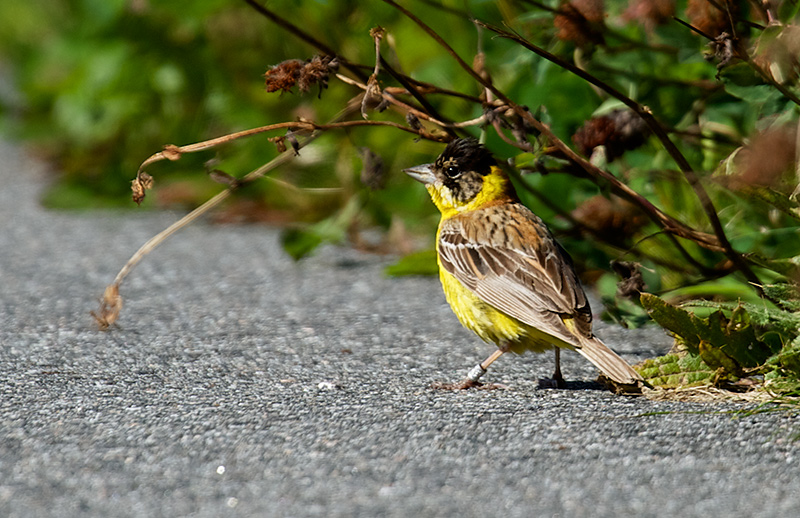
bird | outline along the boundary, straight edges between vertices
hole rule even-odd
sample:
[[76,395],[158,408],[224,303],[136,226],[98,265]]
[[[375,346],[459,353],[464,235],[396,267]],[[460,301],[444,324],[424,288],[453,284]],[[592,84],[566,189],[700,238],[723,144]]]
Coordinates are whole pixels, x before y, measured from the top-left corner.
[[496,344],[497,348],[490,356],[470,370],[461,382],[434,384],[435,388],[464,389],[483,386],[480,380],[492,363],[505,353],[541,352],[554,349],[556,362],[553,379],[560,388],[566,386],[560,368],[560,349],[575,350],[590,361],[610,380],[625,387],[640,387],[644,380],[631,366],[593,334],[591,308],[569,255],[555,239],[545,223],[521,202],[509,178],[486,147],[473,138],[461,138],[450,141],[435,162],[404,169],[405,173],[425,186],[441,217],[436,236],[436,252],[440,279],[446,299],[461,324],[487,342]]

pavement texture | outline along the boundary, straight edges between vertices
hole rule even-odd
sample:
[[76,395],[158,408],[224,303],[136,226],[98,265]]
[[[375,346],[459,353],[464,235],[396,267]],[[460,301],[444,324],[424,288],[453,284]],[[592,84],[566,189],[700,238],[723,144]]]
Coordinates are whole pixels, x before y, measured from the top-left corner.
[[[446,392],[429,389],[431,382],[456,380],[492,350],[457,324],[434,278],[387,278],[382,271],[390,259],[327,246],[309,259],[295,263],[280,250],[277,231],[259,226],[212,226],[201,222],[180,232],[144,260],[123,285],[124,308],[118,325],[107,332],[98,331],[89,312],[123,263],[144,241],[179,217],[173,213],[131,212],[58,213],[44,210],[36,203],[47,176],[42,166],[8,143],[0,146],[0,517],[430,516],[799,516],[798,416],[781,412],[739,415],[742,404],[661,402],[610,394],[592,382],[597,373],[590,364],[572,352],[562,356],[568,390],[544,390],[536,382],[552,371],[552,355],[506,356],[497,361],[485,379],[508,385],[507,390]],[[632,363],[665,352],[671,340],[655,329],[629,331],[598,322],[596,332]]]

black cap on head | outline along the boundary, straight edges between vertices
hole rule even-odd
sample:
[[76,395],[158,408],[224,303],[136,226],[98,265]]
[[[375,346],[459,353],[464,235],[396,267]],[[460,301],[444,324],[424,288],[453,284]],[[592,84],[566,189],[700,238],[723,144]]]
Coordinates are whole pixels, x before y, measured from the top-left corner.
[[440,167],[449,162],[450,163],[454,162],[461,171],[474,171],[484,176],[490,173],[490,167],[497,163],[489,150],[487,149],[474,138],[465,138],[451,141],[436,161],[436,165]]

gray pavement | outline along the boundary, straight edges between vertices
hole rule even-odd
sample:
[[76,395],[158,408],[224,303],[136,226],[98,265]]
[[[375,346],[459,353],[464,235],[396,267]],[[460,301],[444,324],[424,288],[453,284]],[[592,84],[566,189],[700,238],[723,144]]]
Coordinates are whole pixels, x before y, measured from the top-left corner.
[[[535,381],[552,371],[551,355],[500,358],[486,378],[509,385],[507,390],[452,393],[429,390],[430,382],[455,380],[491,350],[458,325],[433,278],[389,279],[381,273],[388,259],[327,246],[310,259],[295,264],[280,251],[276,231],[265,227],[195,225],[179,233],[147,258],[122,285],[125,304],[119,326],[104,334],[96,329],[89,314],[104,288],[140,244],[178,217],[170,213],[47,212],[35,202],[45,179],[42,167],[5,142],[0,147],[0,517],[424,516],[800,516],[800,465],[795,438],[800,432],[797,416],[778,413],[733,417],[741,405],[662,402],[613,395],[592,384],[596,371],[576,354],[565,354],[564,366],[571,390],[541,390]],[[597,333],[632,362],[656,355],[669,346],[669,340],[656,330],[627,331],[598,323]]]

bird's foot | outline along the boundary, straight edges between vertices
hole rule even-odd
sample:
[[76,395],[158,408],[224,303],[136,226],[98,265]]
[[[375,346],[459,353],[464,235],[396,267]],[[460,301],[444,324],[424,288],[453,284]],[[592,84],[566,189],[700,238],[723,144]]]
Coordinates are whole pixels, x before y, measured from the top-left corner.
[[550,378],[543,378],[538,380],[538,387],[541,389],[567,389],[567,384],[563,377],[559,375],[555,375]]

